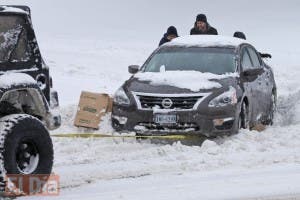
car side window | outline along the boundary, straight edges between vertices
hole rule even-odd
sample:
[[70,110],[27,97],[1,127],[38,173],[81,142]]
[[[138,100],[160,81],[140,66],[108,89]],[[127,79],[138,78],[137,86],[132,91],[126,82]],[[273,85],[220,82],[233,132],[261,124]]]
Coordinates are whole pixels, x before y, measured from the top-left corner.
[[253,48],[249,48],[249,46],[247,49],[250,55],[251,59],[253,63],[253,67],[256,68],[260,68],[261,66],[261,64],[256,52]]
[[242,57],[241,64],[243,71],[253,68],[253,66],[249,55],[247,50],[246,49],[245,47],[242,52]]

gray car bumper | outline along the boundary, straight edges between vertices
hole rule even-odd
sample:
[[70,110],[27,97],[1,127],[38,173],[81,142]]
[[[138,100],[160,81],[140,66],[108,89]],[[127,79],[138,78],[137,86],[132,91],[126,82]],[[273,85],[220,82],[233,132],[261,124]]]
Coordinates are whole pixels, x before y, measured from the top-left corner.
[[115,130],[129,132],[133,131],[139,134],[146,135],[159,135],[182,134],[193,134],[209,136],[229,135],[237,132],[238,120],[239,112],[237,112],[237,105],[235,106],[230,105],[225,107],[219,108],[212,108],[205,111],[196,110],[190,111],[173,111],[167,114],[175,114],[177,117],[177,124],[158,124],[154,122],[155,113],[151,110],[139,110],[133,107],[128,107],[124,106],[114,105],[112,115],[112,125]]

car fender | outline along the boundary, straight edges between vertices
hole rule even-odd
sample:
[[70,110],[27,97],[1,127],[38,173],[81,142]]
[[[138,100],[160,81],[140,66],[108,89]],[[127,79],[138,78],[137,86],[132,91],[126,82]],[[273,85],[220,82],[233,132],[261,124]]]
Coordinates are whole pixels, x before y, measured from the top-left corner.
[[30,76],[26,74],[22,73],[7,73],[0,75],[0,102],[5,101],[3,100],[10,99],[15,94],[20,92],[22,91],[31,96],[38,111],[39,112],[42,119],[49,128],[50,126],[49,117],[51,112],[50,107],[46,99],[38,85],[36,81]]

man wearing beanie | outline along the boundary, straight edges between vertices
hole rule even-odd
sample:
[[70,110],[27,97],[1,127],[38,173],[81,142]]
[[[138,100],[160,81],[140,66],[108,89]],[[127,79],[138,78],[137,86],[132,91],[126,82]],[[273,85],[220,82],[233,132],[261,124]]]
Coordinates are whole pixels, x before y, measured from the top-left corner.
[[162,39],[160,41],[159,46],[163,45],[164,43],[169,42],[173,39],[177,37],[178,37],[177,30],[174,26],[170,26],[167,30],[167,31],[164,35]]
[[195,25],[194,23],[194,28],[191,29],[190,34],[191,35],[199,35],[203,34],[208,35],[218,35],[218,33],[216,29],[210,26],[208,22],[207,21],[206,15],[202,14],[198,14],[200,15],[197,15]]

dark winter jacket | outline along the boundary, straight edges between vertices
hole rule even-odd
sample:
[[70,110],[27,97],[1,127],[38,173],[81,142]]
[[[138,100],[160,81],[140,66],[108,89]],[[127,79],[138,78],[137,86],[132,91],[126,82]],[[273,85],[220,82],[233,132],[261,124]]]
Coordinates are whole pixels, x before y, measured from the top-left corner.
[[165,43],[169,42],[171,41],[167,38],[168,34],[166,32],[161,40],[160,39],[159,46],[160,46],[164,44]]
[[205,32],[203,32],[196,27],[196,22],[194,28],[193,27],[190,31],[190,35],[218,35],[218,33],[216,29],[208,24],[207,25],[207,31]]
[[169,35],[173,35],[177,37],[178,37],[177,29],[173,26],[170,26],[167,30],[167,31],[164,35],[162,39],[160,40],[159,45],[160,46],[164,44],[165,43],[171,41],[167,38]]

